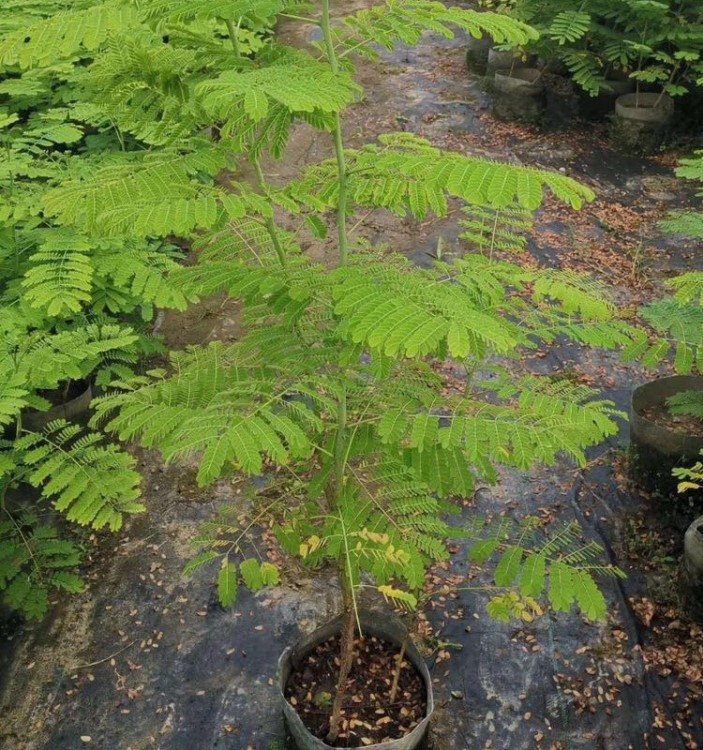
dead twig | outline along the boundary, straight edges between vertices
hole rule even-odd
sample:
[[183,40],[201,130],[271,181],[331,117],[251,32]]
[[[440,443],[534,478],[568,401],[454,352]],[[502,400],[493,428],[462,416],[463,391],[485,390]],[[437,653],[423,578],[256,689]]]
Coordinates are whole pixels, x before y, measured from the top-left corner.
[[139,639],[134,639],[134,640],[119,650],[112,654],[102,659],[87,664],[79,665],[72,667],[66,671],[71,672],[96,666],[109,661],[133,646],[137,641]]

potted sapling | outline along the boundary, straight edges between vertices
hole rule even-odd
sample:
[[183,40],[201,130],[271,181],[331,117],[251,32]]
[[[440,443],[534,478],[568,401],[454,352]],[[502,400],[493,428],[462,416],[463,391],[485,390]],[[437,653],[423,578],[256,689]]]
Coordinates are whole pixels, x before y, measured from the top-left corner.
[[635,63],[629,77],[635,81],[635,92],[621,95],[615,102],[614,136],[626,146],[646,151],[659,146],[672,121],[674,110],[674,98],[684,95],[700,75],[703,38],[699,30],[703,19],[700,3],[684,2],[670,8],[668,3],[655,3],[635,8],[625,9],[616,23],[617,28],[622,28],[629,50],[629,55]]
[[[527,269],[477,253],[422,269],[388,247],[372,247],[363,237],[363,214],[373,209],[418,219],[447,215],[449,198],[470,206],[535,211],[547,193],[575,208],[594,197],[589,190],[561,174],[444,152],[410,133],[391,133],[358,148],[345,147],[343,114],[363,93],[353,77],[354,54],[374,55],[377,48],[419,39],[426,29],[449,36],[457,29],[520,46],[534,34],[525,25],[506,16],[417,1],[378,6],[333,22],[330,0],[319,0],[302,23],[316,22],[322,42],[305,52],[276,42],[255,60],[233,58],[232,69],[193,87],[199,113],[220,125],[220,141],[178,142],[188,164],[217,163],[224,153],[252,166],[253,185],[222,176],[216,187],[203,185],[197,171],[150,162],[148,178],[156,185],[167,171],[176,204],[209,205],[213,210],[194,209],[196,262],[173,275],[187,296],[223,293],[242,301],[244,330],[237,342],[218,342],[173,353],[167,366],[113,383],[112,391],[97,400],[95,421],[121,439],[159,450],[167,460],[196,460],[198,483],[203,486],[234,472],[290,474],[305,490],[300,500],[289,494],[274,504],[232,509],[250,525],[267,522],[276,528],[281,547],[308,568],[337,582],[340,614],[317,633],[291,646],[281,657],[279,683],[286,720],[300,747],[415,747],[423,737],[433,706],[431,685],[421,659],[386,609],[368,614],[360,594],[370,588],[394,604],[413,609],[430,565],[448,557],[446,542],[463,531],[446,520],[455,499],[471,496],[478,477],[493,482],[497,463],[523,468],[554,462],[562,453],[585,462],[584,450],[616,432],[613,404],[572,383],[515,374],[508,365],[517,352],[551,343],[558,334],[597,346],[619,346],[630,339],[612,301],[575,275],[551,269]],[[241,528],[215,520],[208,548],[194,564],[217,562],[220,601],[232,604],[240,581],[254,590],[275,583],[281,575],[271,561],[242,560]],[[120,173],[124,191],[117,197],[99,189],[110,173],[95,173],[84,183],[99,225],[102,211],[140,211],[139,230],[156,235],[173,233],[172,213],[154,211],[145,184],[140,165]],[[267,177],[267,158],[282,156],[293,121],[318,129],[330,139],[334,157],[308,166],[284,182]],[[448,396],[435,364],[453,360],[467,373],[463,391]],[[332,245],[335,257],[304,253],[290,227],[297,222],[315,240]],[[522,565],[511,546],[512,571]],[[592,601],[593,581],[581,591]]]
[[[647,490],[667,500],[663,507],[672,510],[681,505],[672,473],[672,468],[685,466],[695,461],[703,447],[703,378],[700,373],[701,352],[703,345],[703,274],[697,271],[688,271],[668,281],[667,285],[672,291],[671,296],[651,303],[642,310],[642,316],[657,335],[653,342],[645,332],[639,332],[625,353],[628,358],[639,358],[646,367],[655,367],[666,361],[673,362],[675,374],[654,378],[634,389],[631,402],[631,430],[633,479]],[[703,236],[703,220],[700,212],[690,211],[672,215],[661,224],[665,231],[694,238]],[[682,160],[677,172],[678,177],[700,181],[703,176],[703,160],[698,153],[694,158]],[[685,505],[697,498],[694,492],[684,495]]]

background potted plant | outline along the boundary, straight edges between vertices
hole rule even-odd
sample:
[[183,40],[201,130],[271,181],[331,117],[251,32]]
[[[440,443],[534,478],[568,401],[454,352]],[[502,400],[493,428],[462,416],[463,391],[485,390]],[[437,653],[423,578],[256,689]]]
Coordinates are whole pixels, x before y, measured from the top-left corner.
[[671,121],[674,109],[673,97],[684,95],[699,76],[701,54],[703,50],[702,15],[700,4],[690,1],[681,3],[675,2],[638,3],[614,13],[613,26],[629,49],[627,54],[633,61],[629,76],[636,84],[636,92],[618,97],[615,108],[616,122],[620,131],[618,135],[626,144],[645,150],[651,149],[660,143],[664,131]]
[[[675,292],[672,296],[649,304],[642,311],[643,316],[658,335],[654,342],[642,331],[626,352],[626,357],[640,357],[645,366],[653,367],[671,358],[677,375],[654,379],[634,390],[632,400],[632,418],[631,431],[634,449],[634,470],[637,480],[649,489],[670,499],[676,497],[676,484],[671,475],[672,468],[694,460],[703,448],[703,377],[699,375],[703,337],[703,272],[689,271],[669,280],[666,285]],[[703,217],[700,212],[692,211],[672,216],[662,223],[663,228],[671,232],[692,237],[703,237]],[[703,159],[699,153],[695,158],[681,160],[677,173],[678,177],[700,181],[703,177]],[[695,499],[690,493],[686,498],[686,504]]]
[[[525,47],[525,56],[538,61],[531,72],[517,72],[517,77],[524,79],[523,88],[526,92],[531,91],[533,95],[540,94],[546,83],[544,76],[549,73],[553,75],[547,87],[558,99],[557,110],[560,118],[575,116],[577,101],[562,75],[569,73],[579,86],[594,95],[599,91],[603,81],[600,65],[592,49],[597,25],[595,14],[597,0],[583,1],[578,8],[574,8],[572,3],[556,0],[541,2],[534,0],[515,0],[509,12],[537,30],[539,35],[529,41]],[[505,87],[510,84],[502,80],[496,85]],[[517,82],[512,88],[518,88]]]
[[[695,83],[703,42],[701,38],[701,7],[696,1],[676,2],[633,2],[614,4],[596,0],[585,0],[576,6],[562,0],[516,0],[510,12],[538,30],[539,36],[527,43],[526,52],[537,55],[545,68],[558,73],[568,73],[576,85],[590,96],[600,98],[595,107],[586,101],[588,113],[599,113],[614,96],[622,97],[616,103],[616,114],[619,123],[625,123],[622,137],[627,145],[637,146],[641,135],[651,142],[645,146],[651,148],[673,115],[673,97],[685,95]],[[634,96],[629,95],[634,87]]]
[[[681,564],[679,586],[683,605],[691,616],[700,623],[703,622],[703,516],[699,516],[691,523],[684,536],[684,552]],[[703,464],[698,463],[689,479],[693,478],[696,483],[703,479]]]

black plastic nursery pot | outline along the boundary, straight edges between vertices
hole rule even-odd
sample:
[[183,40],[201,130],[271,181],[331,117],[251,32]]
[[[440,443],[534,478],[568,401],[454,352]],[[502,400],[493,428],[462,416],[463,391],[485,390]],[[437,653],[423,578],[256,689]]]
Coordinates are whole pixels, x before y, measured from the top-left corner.
[[470,37],[467,44],[466,60],[468,69],[482,74],[486,74],[489,54],[493,45],[493,41],[489,36],[478,38]]
[[631,470],[632,479],[641,487],[655,496],[688,505],[697,500],[696,493],[681,495],[677,492],[678,481],[672,475],[672,469],[677,466],[689,466],[696,462],[703,447],[703,436],[688,435],[653,421],[644,414],[650,408],[664,407],[669,397],[687,391],[703,391],[703,376],[672,376],[657,379],[635,388],[632,394],[630,432],[632,453]]
[[493,96],[493,113],[498,119],[530,122],[539,119],[545,107],[544,83],[541,71],[534,68],[499,69],[494,73]]
[[560,129],[568,127],[579,117],[579,95],[571,79],[553,72],[543,75],[545,82],[545,107],[543,120],[545,127]]
[[[424,718],[412,731],[400,738],[378,744],[358,746],[360,750],[414,750],[422,745],[434,710],[434,704],[431,678],[426,663],[412,642],[406,641],[408,634],[406,628],[396,617],[385,612],[363,610],[358,613],[362,631],[365,636],[375,636],[400,649],[406,643],[405,658],[413,665],[425,688],[426,696],[426,709]],[[315,648],[332,637],[341,633],[343,621],[343,617],[339,616],[298,641],[294,646],[286,648],[279,659],[278,666],[278,682],[285,723],[289,734],[298,750],[334,750],[331,746],[312,734],[303,722],[295,708],[287,699],[285,695],[286,686],[291,675]]]
[[595,97],[582,90],[579,93],[579,114],[585,119],[595,121],[602,121],[613,114],[617,99],[634,91],[634,82],[630,79],[606,79],[606,84]]
[[75,381],[79,388],[77,395],[53,407],[45,412],[34,410],[24,412],[22,416],[23,426],[31,430],[40,430],[52,421],[59,419],[76,420],[87,413],[94,395],[92,381]]

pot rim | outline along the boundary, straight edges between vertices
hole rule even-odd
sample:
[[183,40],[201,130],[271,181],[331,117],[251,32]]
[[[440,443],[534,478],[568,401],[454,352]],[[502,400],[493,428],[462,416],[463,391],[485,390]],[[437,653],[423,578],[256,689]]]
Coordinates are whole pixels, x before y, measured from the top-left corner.
[[703,436],[693,436],[686,433],[673,430],[642,415],[643,410],[653,405],[664,404],[669,396],[689,390],[703,391],[703,376],[693,375],[675,375],[653,379],[633,389],[630,399],[630,438],[633,443],[646,445],[663,455],[695,458],[703,447]]
[[[638,95],[635,91],[620,95],[615,102],[621,107],[625,109],[640,110],[663,110],[667,111],[674,106],[674,101],[672,97],[664,92],[660,93],[654,92],[640,92]],[[659,102],[656,107],[652,104],[646,105],[641,102],[655,102]],[[637,103],[638,98],[641,103],[638,107]]]
[[[512,71],[508,68],[501,68],[494,71],[494,76],[497,77],[508,78],[512,80],[517,80],[523,82],[528,85],[534,85],[542,74],[542,70],[531,67],[515,67]],[[525,77],[524,74],[528,74],[534,77],[535,80],[531,80]]]
[[69,421],[74,417],[88,412],[96,391],[94,378],[90,377],[83,380],[87,386],[77,395],[63,403],[54,405],[44,412],[37,409],[28,409],[23,412],[23,420],[30,429],[40,429],[52,421],[59,419],[65,419]]
[[[642,416],[642,410],[656,403],[665,403],[670,396],[687,391],[703,391],[703,375],[674,375],[656,378],[639,385],[633,389],[630,400],[632,411],[645,421],[655,424],[658,424]],[[640,402],[651,395],[651,391],[657,391],[657,398],[651,401]]]

